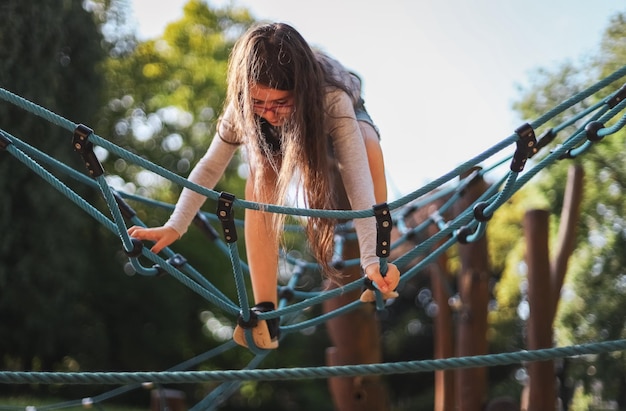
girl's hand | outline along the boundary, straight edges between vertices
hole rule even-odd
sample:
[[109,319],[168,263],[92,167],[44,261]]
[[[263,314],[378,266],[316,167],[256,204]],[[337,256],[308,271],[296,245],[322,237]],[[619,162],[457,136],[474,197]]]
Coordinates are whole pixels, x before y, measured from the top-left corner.
[[394,264],[388,263],[387,266],[387,271],[384,277],[380,272],[380,266],[377,262],[376,264],[371,264],[365,268],[365,273],[366,277],[376,284],[379,290],[384,293],[388,293],[393,291],[396,289],[399,282],[400,273],[398,269]]
[[141,240],[145,240],[154,241],[155,243],[151,249],[155,254],[159,253],[164,248],[168,246],[181,237],[177,231],[170,227],[162,226],[164,227],[146,228],[138,226],[133,226],[128,229],[128,234],[132,237]]

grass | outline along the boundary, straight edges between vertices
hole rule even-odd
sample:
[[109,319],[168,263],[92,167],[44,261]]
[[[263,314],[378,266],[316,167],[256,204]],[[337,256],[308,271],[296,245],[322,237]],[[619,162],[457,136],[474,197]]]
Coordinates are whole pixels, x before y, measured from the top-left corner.
[[110,401],[98,404],[88,405],[82,405],[79,398],[76,405],[73,404],[77,401],[69,401],[60,399],[20,396],[9,396],[7,397],[0,397],[0,411],[8,410],[26,410],[26,407],[33,406],[37,410],[45,409],[48,410],[55,410],[60,409],[68,411],[83,411],[87,409],[113,411],[144,411],[150,407],[148,403],[145,408],[141,408],[134,406],[126,406],[119,404],[115,404]]

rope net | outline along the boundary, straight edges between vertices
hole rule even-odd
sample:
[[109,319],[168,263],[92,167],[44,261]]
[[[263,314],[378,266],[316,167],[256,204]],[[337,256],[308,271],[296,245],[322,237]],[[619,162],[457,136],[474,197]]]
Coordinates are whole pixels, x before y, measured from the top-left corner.
[[[197,185],[164,168],[126,150],[97,135],[85,125],[75,123],[0,87],[0,99],[73,133],[72,146],[84,161],[89,175],[71,168],[0,128],[0,149],[14,157],[118,237],[134,271],[144,277],[166,273],[234,319],[240,314],[246,321],[250,311],[246,289],[247,266],[239,256],[237,242],[224,237],[213,226],[220,225],[236,231],[244,222],[235,218],[232,209],[251,209],[302,217],[310,216],[347,220],[377,216],[376,206],[368,210],[319,210],[250,202]],[[560,160],[579,156],[604,139],[622,129],[626,123],[626,84],[615,92],[602,95],[601,91],[626,76],[625,66],[609,76],[558,105],[536,120],[522,125],[511,135],[442,176],[403,197],[383,206],[390,211],[393,224],[400,235],[388,248],[395,250],[418,236],[425,239],[393,259],[401,272],[399,289],[455,244],[472,242],[481,238],[493,213],[540,171]],[[104,372],[70,373],[0,371],[0,382],[6,384],[97,384],[122,386],[98,396],[49,407],[54,408],[98,403],[149,384],[185,383],[214,381],[222,383],[193,409],[213,409],[247,380],[314,379],[356,375],[417,373],[456,368],[500,365],[622,350],[626,349],[626,339],[539,350],[433,360],[344,366],[256,370],[270,351],[259,349],[247,338],[254,357],[244,370],[222,371],[184,371],[238,346],[231,340],[216,348],[163,372]],[[238,302],[230,299],[180,255],[167,248],[157,255],[129,236],[126,229],[131,225],[145,226],[127,201],[168,209],[174,206],[112,188],[106,181],[105,172],[93,150],[98,145],[121,159],[157,174],[177,185],[191,189],[221,204],[226,197],[230,209],[224,214],[199,211],[193,223],[230,258]],[[318,305],[343,293],[364,288],[362,279],[332,290],[303,290],[300,281],[306,272],[318,270],[318,265],[286,253],[282,256],[292,269],[287,285],[279,286],[279,306],[275,311],[257,314],[259,319],[281,318],[281,339],[355,309],[364,303],[357,300],[338,309],[309,318],[297,315],[308,308]],[[496,181],[469,207],[448,221],[442,217],[462,195],[469,184],[489,173],[496,175]],[[81,183],[101,192],[110,212],[105,215],[57,178],[51,170],[62,172]],[[535,131],[564,112],[592,96],[596,102],[537,137]],[[557,135],[574,124],[580,125],[557,146],[536,161],[528,161],[543,148],[551,145]],[[426,221],[409,228],[405,220],[413,211],[429,208],[434,204],[438,205]],[[348,223],[338,228],[337,255],[341,255],[343,240],[353,234]],[[386,303],[375,289],[377,310],[383,310]],[[358,265],[358,260],[335,261],[343,267]],[[432,235],[425,234],[427,227],[434,225],[439,229]],[[487,161],[493,162],[488,168],[480,165]],[[387,258],[381,257],[381,266]]]

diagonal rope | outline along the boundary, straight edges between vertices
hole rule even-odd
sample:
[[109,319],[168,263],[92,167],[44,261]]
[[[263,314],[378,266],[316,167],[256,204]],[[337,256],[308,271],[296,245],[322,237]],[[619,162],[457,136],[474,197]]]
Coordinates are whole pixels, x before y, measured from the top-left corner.
[[[623,88],[567,120],[551,130],[551,137],[586,118],[591,117],[559,146],[526,171],[512,169],[500,182],[491,186],[472,206],[481,205],[482,217],[469,207],[448,223],[440,217],[455,201],[472,178],[462,179],[455,188],[442,189],[447,183],[516,143],[520,146],[523,137],[517,132],[435,180],[389,205],[390,210],[399,212],[401,222],[403,206],[415,210],[438,198],[449,197],[430,220],[413,229],[403,228],[406,234],[398,241],[404,241],[433,222],[440,230],[393,262],[404,268],[416,257],[423,256],[421,261],[401,274],[401,286],[459,241],[462,234],[468,242],[480,237],[486,228],[486,220],[517,191],[540,171],[560,160],[582,154],[604,138],[621,130],[626,126],[626,114],[619,115],[626,107]],[[112,396],[135,388],[145,381],[157,383],[181,383],[217,381],[224,383],[194,408],[202,407],[237,390],[241,381],[261,379],[268,380],[326,378],[337,376],[413,373],[449,369],[499,365],[625,350],[626,340],[615,340],[539,350],[447,359],[347,366],[256,370],[250,369],[231,371],[182,371],[195,361],[187,362],[164,372],[120,373],[52,373],[0,372],[0,383],[21,384],[39,383],[48,384],[130,384],[108,393]],[[91,180],[0,129],[0,149],[4,149],[120,238],[125,251],[132,252],[134,246],[127,234],[119,198],[132,196],[114,191],[101,175]],[[239,299],[238,307],[191,267],[185,267],[188,275],[172,264],[176,256],[171,250],[165,249],[168,261],[142,248],[139,256],[155,263],[153,267],[144,267],[136,255],[128,259],[140,274],[151,275],[164,271],[229,314],[245,316],[249,309],[243,273],[248,269],[242,262],[235,243],[217,242],[230,257]],[[275,312],[258,314],[260,319],[295,317],[306,309],[338,295],[362,287],[362,281],[358,280],[332,291],[295,292],[299,276],[295,274],[287,288],[299,301],[291,303],[283,299]],[[215,201],[221,194],[199,186],[92,133],[88,139],[120,157],[152,171],[179,185],[193,190]],[[298,216],[343,219],[353,219],[375,216],[373,210],[316,210],[257,203],[235,199],[234,206]],[[533,130],[626,75],[625,66],[609,76],[563,102],[528,125]],[[100,190],[113,217],[109,219],[38,163],[48,164],[52,169],[69,174],[78,181]],[[0,87],[0,98],[69,131],[81,126]],[[281,327],[284,336],[322,323],[359,307],[360,303],[356,301],[331,312],[294,323],[285,322]],[[259,350],[247,368],[257,368],[268,353]],[[231,340],[203,359],[236,346]],[[298,269],[319,269],[319,265],[297,261]],[[106,393],[95,401],[109,398]],[[616,118],[609,128],[604,125]],[[520,157],[517,150],[512,159]]]

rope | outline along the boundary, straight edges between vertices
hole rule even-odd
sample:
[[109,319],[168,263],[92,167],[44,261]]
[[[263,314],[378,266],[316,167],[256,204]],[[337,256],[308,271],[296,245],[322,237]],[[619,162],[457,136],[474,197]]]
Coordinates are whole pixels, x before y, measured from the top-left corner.
[[[540,171],[560,160],[575,157],[587,151],[595,144],[626,127],[624,87],[583,111],[563,121],[537,142],[534,130],[626,75],[625,66],[609,76],[558,105],[541,117],[521,127],[513,134],[430,183],[386,206],[402,236],[380,255],[381,267],[387,263],[387,254],[435,224],[439,231],[393,261],[403,271],[400,288],[459,241],[471,242],[481,238],[493,213]],[[79,173],[8,133],[0,129],[0,147],[30,169],[109,230],[118,235],[131,264],[139,274],[150,276],[165,272],[228,314],[248,320],[250,316],[245,274],[249,271],[238,254],[237,241],[222,240],[208,222],[220,222],[236,235],[236,226],[243,226],[243,221],[232,219],[225,221],[215,215],[199,213],[196,221],[205,233],[231,261],[238,305],[229,299],[209,281],[169,248],[164,249],[165,259],[134,243],[127,233],[125,218],[137,225],[143,225],[123,199],[129,199],[153,206],[171,209],[172,205],[113,190],[102,176],[88,167],[92,178]],[[96,403],[139,387],[146,381],[159,384],[218,381],[223,383],[193,409],[205,409],[211,404],[218,404],[238,389],[242,381],[328,378],[376,374],[380,375],[425,372],[448,369],[492,366],[622,350],[626,349],[626,340],[607,341],[540,350],[432,360],[380,364],[255,370],[270,352],[255,348],[247,330],[246,337],[255,356],[245,369],[228,371],[185,371],[236,346],[233,340],[164,372],[117,373],[112,372],[84,373],[0,372],[0,384],[128,384],[89,400]],[[361,279],[339,288],[327,291],[297,291],[301,275],[308,270],[319,270],[319,265],[285,255],[284,259],[295,267],[288,284],[280,289],[279,305],[275,311],[257,314],[259,319],[281,318],[281,338],[357,309],[362,303],[355,301],[331,312],[304,320],[298,315],[308,308],[364,286]],[[86,143],[99,145],[115,155],[214,200],[220,200],[224,194],[199,186],[96,135],[87,129],[0,87],[0,98],[52,123],[82,136]],[[250,202],[233,198],[229,206],[307,217],[330,218],[344,220],[376,216],[377,208],[365,210],[316,210]],[[468,208],[448,222],[443,217],[473,181],[507,162],[511,161],[511,170],[494,183]],[[107,217],[54,176],[42,164],[102,192],[111,216]],[[568,127],[582,123],[563,143],[524,172],[526,161]],[[517,149],[490,169],[475,170],[454,185],[449,182],[516,143]],[[409,229],[404,222],[407,215],[436,203],[442,203],[430,217],[416,227]],[[338,227],[346,238],[351,235],[352,224]],[[358,259],[336,262],[345,267],[357,265]],[[141,264],[140,257],[155,264],[149,268]],[[385,308],[377,291],[377,308]],[[420,261],[409,268],[409,264],[419,257]],[[604,125],[617,118],[609,128]],[[293,232],[302,228],[286,227]],[[338,250],[343,240],[337,239]]]
[[575,345],[537,350],[523,351],[433,360],[407,361],[402,362],[355,365],[311,367],[299,367],[284,369],[270,369],[210,371],[161,372],[0,372],[0,383],[19,384],[106,384],[110,385],[140,383],[148,381],[155,383],[170,384],[263,380],[267,381],[317,379],[324,379],[334,377],[350,377],[366,375],[381,375],[431,372],[441,370],[496,366],[561,358],[626,350],[626,340],[617,340]]

